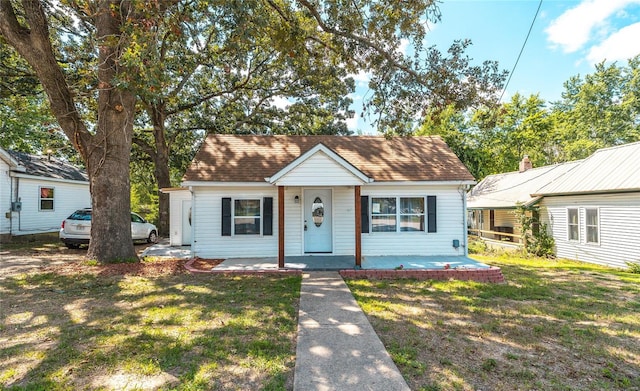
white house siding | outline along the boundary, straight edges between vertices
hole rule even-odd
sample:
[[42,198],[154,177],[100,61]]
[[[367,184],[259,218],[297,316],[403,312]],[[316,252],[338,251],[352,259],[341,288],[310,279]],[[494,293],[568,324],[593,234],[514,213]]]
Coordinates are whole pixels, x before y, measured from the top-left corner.
[[[541,202],[541,217],[543,222],[547,224],[555,240],[556,248],[556,255],[560,258],[564,258],[617,267],[626,267],[625,261],[640,261],[640,193],[633,193],[546,197]],[[599,208],[599,244],[586,243],[585,208]],[[579,208],[579,241],[568,241],[567,208]]]
[[353,174],[323,152],[319,151],[293,169],[276,182],[279,185],[290,186],[326,186],[328,187],[342,185],[353,185],[360,182]]
[[336,255],[355,255],[355,206],[354,197],[355,195],[353,187],[336,187],[333,191],[333,221],[334,249],[333,253]]
[[183,201],[190,200],[191,198],[191,192],[185,189],[185,190],[170,191],[170,246],[182,246],[182,226],[183,216],[182,205]]
[[[304,193],[302,188],[298,187],[285,187],[285,256],[296,255],[301,255],[303,252],[303,220],[302,211],[304,203],[303,196]],[[299,202],[295,203],[295,197],[299,196]],[[277,215],[274,210],[274,219],[277,220]]]
[[[364,256],[391,255],[465,255],[465,249],[461,246],[465,244],[466,228],[464,219],[465,213],[463,199],[465,193],[460,191],[457,186],[377,186],[363,186],[362,194],[370,197],[399,196],[437,196],[436,206],[437,232],[433,233],[421,232],[401,232],[387,233],[379,232],[362,234],[362,252]],[[453,246],[453,240],[459,240],[460,246],[457,250]]]
[[[17,236],[58,231],[63,220],[76,210],[91,207],[91,200],[88,183],[51,180],[44,178],[38,179],[21,177],[14,179],[13,187],[18,186],[18,196],[22,204],[22,209],[20,213],[14,212],[12,216],[12,234]],[[40,210],[40,187],[54,187],[54,210]]]
[[[193,227],[192,233],[193,237],[193,244],[192,251],[195,256],[206,258],[249,257],[273,257],[278,255],[278,203],[277,186],[263,187],[193,187],[192,217]],[[225,196],[235,199],[261,199],[265,197],[273,197],[273,236],[256,235],[221,236],[222,215],[222,200]]]
[[0,159],[0,230],[0,234],[9,234],[10,230],[10,219],[5,215],[11,211],[11,198],[10,194],[11,190],[11,181],[9,173],[10,167],[4,160]]

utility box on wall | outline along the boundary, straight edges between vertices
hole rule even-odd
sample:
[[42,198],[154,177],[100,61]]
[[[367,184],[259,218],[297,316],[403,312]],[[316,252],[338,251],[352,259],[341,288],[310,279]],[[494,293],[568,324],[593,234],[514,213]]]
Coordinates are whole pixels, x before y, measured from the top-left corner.
[[22,207],[22,203],[19,201],[15,202],[12,202],[11,205],[11,211],[14,212],[21,212]]

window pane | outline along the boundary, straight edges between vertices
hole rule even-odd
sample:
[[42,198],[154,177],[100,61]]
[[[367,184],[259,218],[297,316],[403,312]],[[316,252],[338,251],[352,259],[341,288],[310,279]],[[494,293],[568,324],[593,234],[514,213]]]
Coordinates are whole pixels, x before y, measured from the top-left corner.
[[597,209],[587,209],[586,212],[586,224],[594,226],[598,224],[598,216]]
[[416,197],[414,198],[401,198],[400,201],[401,206],[400,213],[403,214],[424,214],[424,198],[420,197]]
[[396,216],[372,216],[372,232],[396,232]]
[[40,209],[43,210],[53,210],[53,200],[41,200],[40,203]]
[[400,231],[425,231],[424,220],[424,215],[418,215],[408,216],[400,215]]
[[235,216],[251,216],[260,217],[260,200],[235,200]]
[[592,243],[598,243],[598,231],[597,227],[587,227],[587,242]]
[[40,198],[54,198],[54,189],[52,188],[47,188],[43,187],[41,188],[40,189]]
[[578,210],[576,209],[569,209],[569,224],[578,224]]
[[391,197],[389,198],[372,198],[372,214],[396,214],[396,197]]
[[576,225],[572,225],[570,226],[569,227],[569,239],[572,240],[579,240],[578,226]]
[[240,217],[242,218],[235,218],[235,235],[250,234],[260,234],[260,218]]

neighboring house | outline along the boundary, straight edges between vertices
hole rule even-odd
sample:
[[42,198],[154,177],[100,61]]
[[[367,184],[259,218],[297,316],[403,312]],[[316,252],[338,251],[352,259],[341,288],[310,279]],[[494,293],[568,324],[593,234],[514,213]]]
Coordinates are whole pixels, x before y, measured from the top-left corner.
[[[628,261],[640,262],[640,142],[598,150],[586,159],[557,165],[524,170],[520,172],[492,175],[480,182],[468,195],[468,207],[476,222],[470,226],[471,233],[480,231],[483,237],[500,236],[499,227],[513,227],[514,233],[519,234],[519,229],[513,219],[513,211],[518,204],[539,206],[540,221],[546,224],[555,241],[555,253],[557,257],[571,259],[617,267],[625,267]],[[491,221],[490,213],[493,213],[493,227]]]
[[172,218],[171,233],[176,235],[175,244],[182,243],[186,223],[194,256],[210,258],[245,257],[277,257],[280,267],[284,266],[284,256],[319,255],[353,255],[357,266],[365,255],[467,255],[465,192],[475,179],[440,137],[387,138],[372,136],[255,136],[209,135],[186,172],[182,185],[189,190],[171,190],[172,212],[179,209],[181,218]]
[[0,149],[0,219],[0,235],[4,237],[53,232],[59,230],[61,222],[74,211],[78,209],[91,206],[88,177],[85,172],[70,164],[53,157],[33,155]]
[[579,161],[534,168],[526,155],[520,163],[519,171],[490,175],[486,177],[480,182],[468,193],[467,202],[469,229],[471,233],[486,239],[506,242],[521,243],[521,229],[517,216],[516,210],[519,205],[527,207],[532,206],[539,202],[541,197],[531,196],[540,188],[566,173],[580,163]]
[[540,203],[541,211],[541,220],[547,224],[555,240],[556,254],[559,257],[618,267],[626,267],[627,261],[640,262],[640,142],[598,150],[567,173],[533,193],[534,197],[543,197]]

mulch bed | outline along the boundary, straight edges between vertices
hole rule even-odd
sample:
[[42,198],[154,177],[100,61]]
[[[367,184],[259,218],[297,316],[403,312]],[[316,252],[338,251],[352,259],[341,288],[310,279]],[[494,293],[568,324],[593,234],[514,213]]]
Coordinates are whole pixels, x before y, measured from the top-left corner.
[[[188,260],[180,259],[163,259],[150,262],[124,263],[119,263],[99,265],[88,265],[85,260],[65,263],[66,264],[43,267],[42,271],[64,275],[89,274],[100,276],[111,276],[126,275],[155,277],[159,276],[185,274],[190,272],[184,266]],[[192,268],[204,271],[209,271],[224,260],[219,259],[195,259],[191,265]]]

